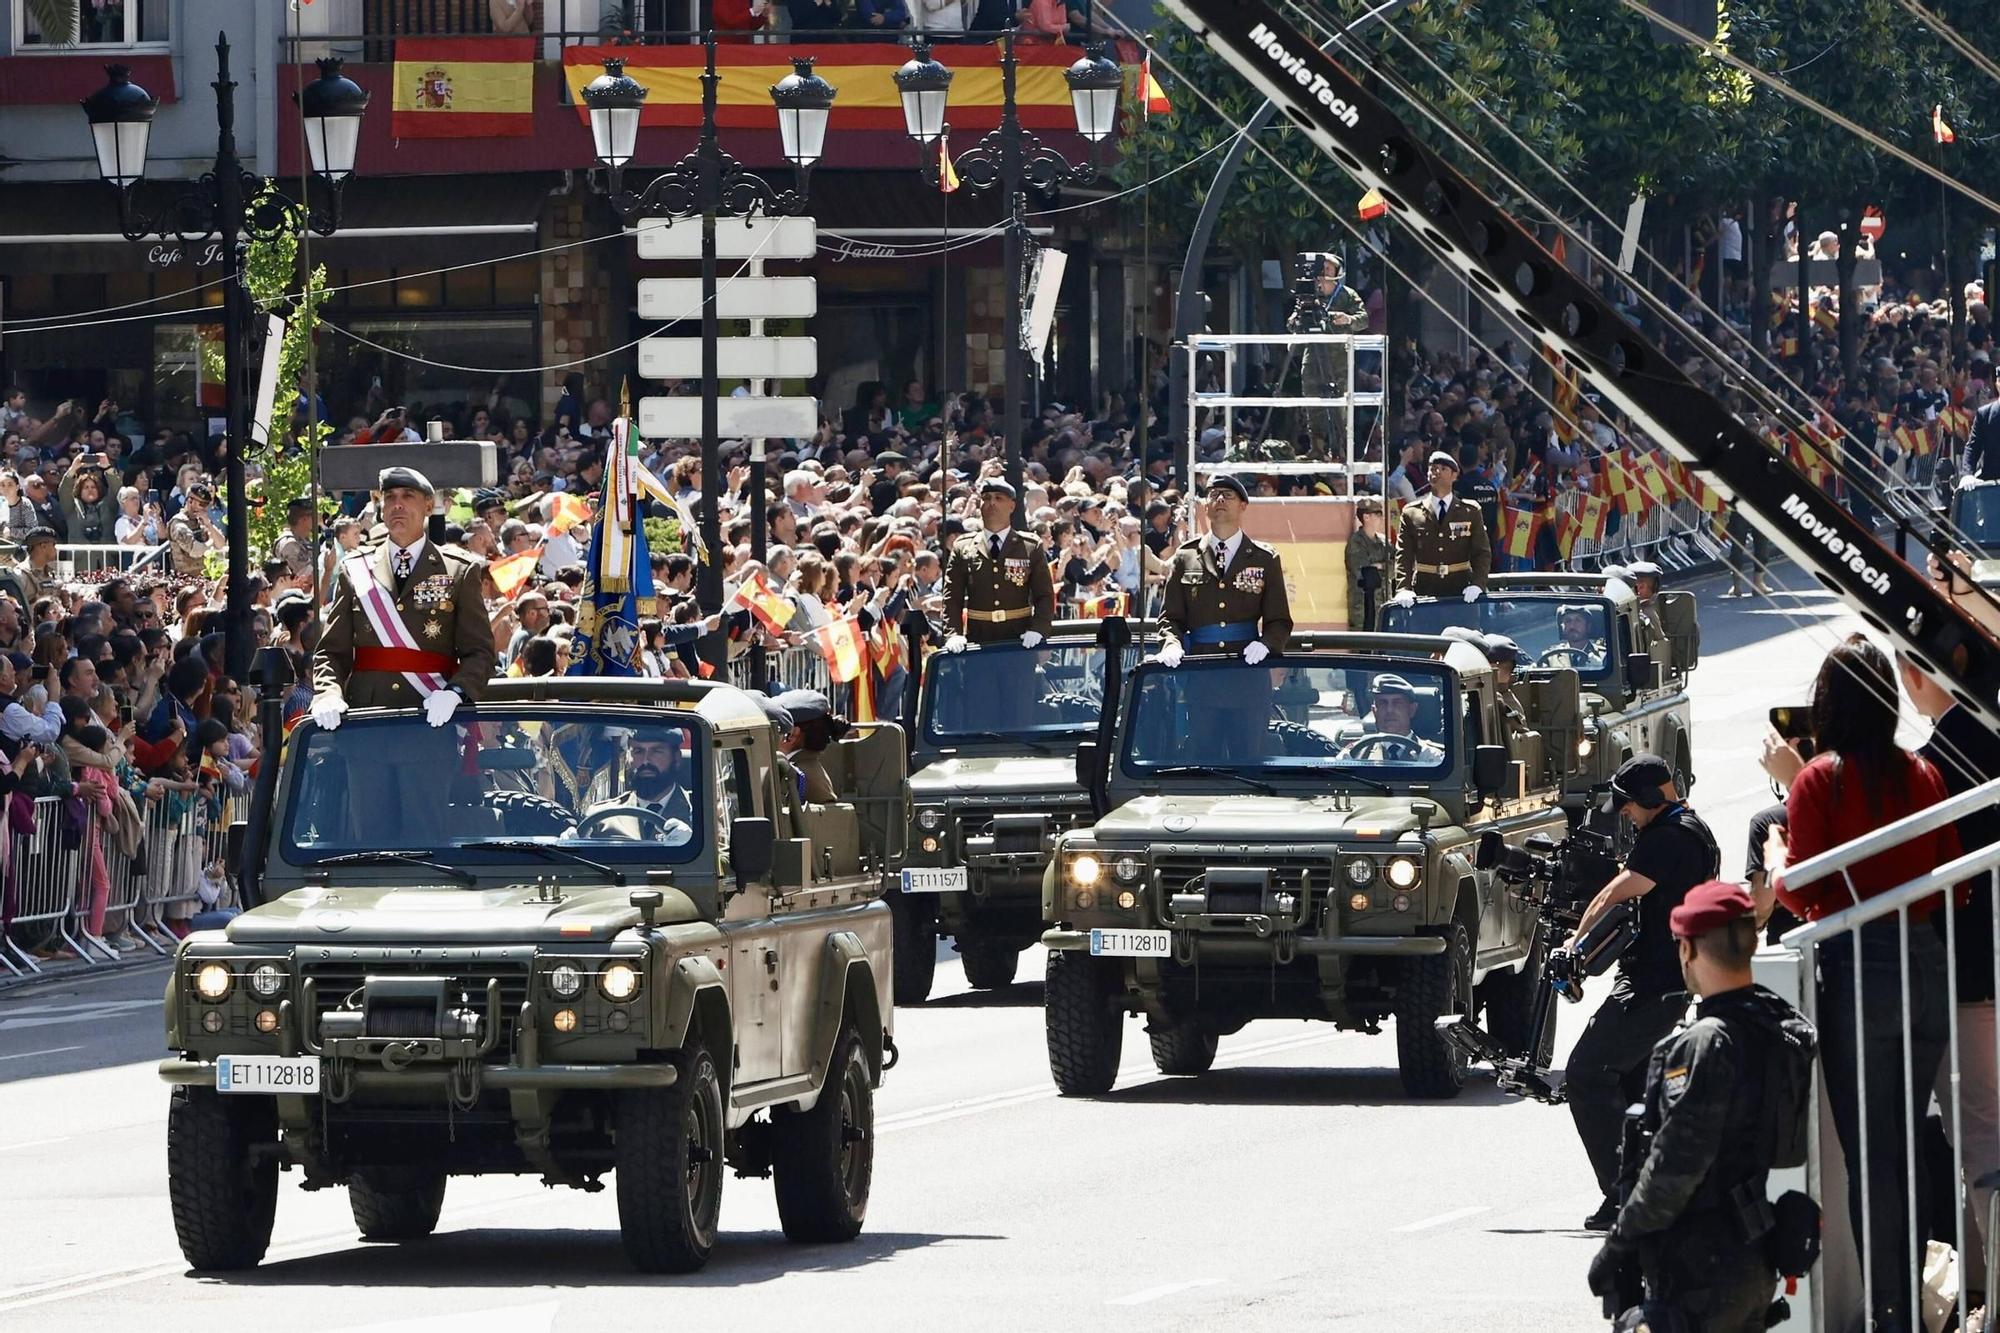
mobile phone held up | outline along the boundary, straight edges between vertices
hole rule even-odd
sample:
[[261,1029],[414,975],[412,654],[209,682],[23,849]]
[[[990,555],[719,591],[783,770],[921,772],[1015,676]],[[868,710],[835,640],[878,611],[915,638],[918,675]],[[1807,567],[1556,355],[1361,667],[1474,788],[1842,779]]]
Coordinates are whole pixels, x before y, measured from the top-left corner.
[[1803,757],[1810,759],[1816,754],[1816,745],[1811,722],[1811,711],[1809,705],[1775,706],[1768,711],[1771,727],[1784,739],[1794,743]]

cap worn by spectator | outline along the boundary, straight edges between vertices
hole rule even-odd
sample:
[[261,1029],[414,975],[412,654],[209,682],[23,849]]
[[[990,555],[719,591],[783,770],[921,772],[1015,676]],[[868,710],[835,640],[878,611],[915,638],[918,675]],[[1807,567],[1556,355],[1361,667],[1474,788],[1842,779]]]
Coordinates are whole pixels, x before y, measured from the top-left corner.
[[1689,890],[1679,905],[1672,909],[1669,916],[1670,931],[1677,938],[1694,939],[1754,914],[1756,904],[1742,885],[1713,879]]
[[1230,474],[1218,474],[1211,477],[1208,488],[1211,494],[1218,490],[1232,492],[1247,504],[1251,497],[1248,488],[1240,478]]
[[1658,809],[1667,801],[1661,789],[1673,781],[1673,772],[1664,760],[1653,754],[1639,754],[1625,761],[1614,774],[1603,808],[1605,813],[1616,814],[1629,804],[1637,804],[1646,809]]

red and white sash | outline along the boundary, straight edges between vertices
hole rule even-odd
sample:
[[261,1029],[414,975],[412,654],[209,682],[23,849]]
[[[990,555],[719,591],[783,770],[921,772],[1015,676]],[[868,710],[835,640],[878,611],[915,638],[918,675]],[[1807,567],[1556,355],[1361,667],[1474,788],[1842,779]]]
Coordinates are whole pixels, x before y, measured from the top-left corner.
[[[342,558],[341,567],[346,573],[360,605],[379,642],[384,646],[414,651],[423,651],[404,623],[392,597],[375,577],[368,552],[357,550]],[[426,672],[401,672],[422,699],[443,688],[447,682],[443,675]]]

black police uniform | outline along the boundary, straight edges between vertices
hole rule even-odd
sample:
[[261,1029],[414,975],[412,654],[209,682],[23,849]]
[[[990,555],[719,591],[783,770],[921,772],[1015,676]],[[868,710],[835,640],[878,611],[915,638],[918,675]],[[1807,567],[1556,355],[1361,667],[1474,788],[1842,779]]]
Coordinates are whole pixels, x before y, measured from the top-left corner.
[[1658,1044],[1650,1057],[1643,1106],[1644,1151],[1625,1163],[1620,1188],[1625,1197],[1608,1241],[1638,1258],[1648,1300],[1673,1308],[1703,1333],[1753,1333],[1764,1328],[1776,1277],[1769,1249],[1774,1218],[1766,1197],[1770,1170],[1803,1160],[1816,1032],[1794,1007],[1762,986],[1750,985],[1704,998],[1693,1021]]
[[1713,833],[1683,802],[1674,801],[1639,832],[1625,868],[1654,881],[1655,887],[1638,900],[1639,929],[1635,940],[1620,959],[1616,981],[1573,1048],[1566,1072],[1566,1090],[1572,1117],[1602,1192],[1611,1199],[1616,1185],[1625,1108],[1640,1097],[1647,1060],[1655,1046],[1684,1015],[1687,1000],[1668,916],[1693,886],[1718,876],[1720,855]]

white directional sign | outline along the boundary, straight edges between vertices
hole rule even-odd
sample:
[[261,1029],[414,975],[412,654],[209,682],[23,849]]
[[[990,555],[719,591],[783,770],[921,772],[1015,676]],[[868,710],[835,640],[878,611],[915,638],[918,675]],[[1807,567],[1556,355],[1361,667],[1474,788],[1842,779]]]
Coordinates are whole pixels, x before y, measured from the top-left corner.
[[[816,220],[810,217],[724,218],[717,220],[717,257],[727,260],[795,260],[812,258],[817,250]],[[642,219],[636,229],[637,254],[643,259],[699,259],[701,254],[701,219],[693,218],[676,220]]]
[[[716,298],[716,317],[727,319],[766,319],[809,318],[817,314],[816,283],[812,277],[769,277],[741,275],[720,282]],[[698,320],[702,313],[702,284],[700,278],[651,278],[638,281],[638,314],[643,320]]]
[[[817,400],[811,397],[722,397],[717,401],[719,438],[767,437],[810,437],[818,428],[819,417]],[[698,397],[642,397],[637,408],[640,434],[649,439],[689,439],[701,436],[702,399]]]
[[[804,379],[818,374],[816,340],[810,337],[773,337],[741,338],[727,337],[718,339],[717,379]],[[648,379],[699,378],[703,373],[699,338],[649,337],[641,340],[638,347],[638,374]]]

